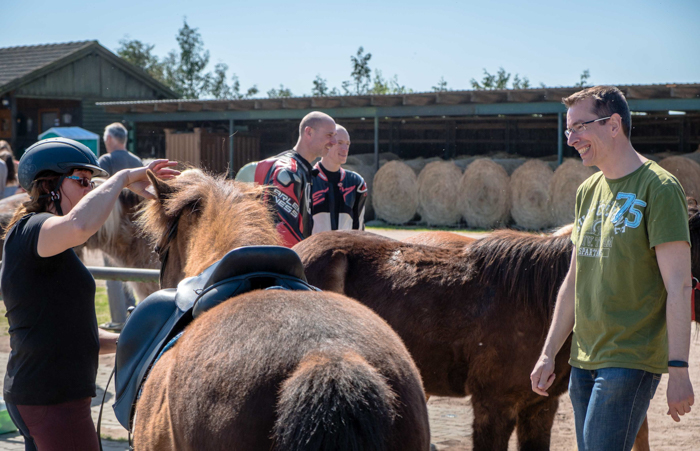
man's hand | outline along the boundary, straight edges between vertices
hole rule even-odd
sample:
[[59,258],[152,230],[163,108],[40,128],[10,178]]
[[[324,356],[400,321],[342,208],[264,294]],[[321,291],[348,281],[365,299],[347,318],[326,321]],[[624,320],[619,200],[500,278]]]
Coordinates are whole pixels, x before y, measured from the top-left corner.
[[538,394],[544,396],[549,396],[546,390],[553,384],[556,376],[554,373],[554,362],[547,356],[543,354],[538,360],[530,376],[532,388],[533,391]]
[[688,368],[681,368],[669,367],[669,378],[667,392],[667,400],[669,408],[667,415],[671,415],[674,421],[680,422],[680,416],[690,412],[694,401],[694,395],[691,381],[689,380]]

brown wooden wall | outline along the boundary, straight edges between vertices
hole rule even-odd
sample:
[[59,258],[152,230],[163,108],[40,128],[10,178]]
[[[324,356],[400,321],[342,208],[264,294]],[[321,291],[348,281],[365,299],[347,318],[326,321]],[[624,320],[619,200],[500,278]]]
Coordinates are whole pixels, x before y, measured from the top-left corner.
[[[165,129],[166,139],[166,158],[216,173],[227,173],[229,163],[229,135],[225,133],[210,132],[202,128],[194,128],[194,132],[177,133],[170,129]],[[234,162],[233,166],[234,172],[238,171],[243,165],[260,159],[260,138],[253,136],[244,136],[236,134],[234,138]]]

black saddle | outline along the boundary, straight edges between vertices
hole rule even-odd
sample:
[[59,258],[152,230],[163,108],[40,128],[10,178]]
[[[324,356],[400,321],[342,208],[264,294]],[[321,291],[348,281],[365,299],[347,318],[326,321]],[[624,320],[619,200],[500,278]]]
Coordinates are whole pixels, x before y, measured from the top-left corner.
[[130,429],[137,397],[150,369],[165,346],[195,318],[203,312],[234,296],[258,289],[319,290],[307,283],[301,261],[297,254],[290,249],[278,246],[250,246],[235,249],[229,252],[219,261],[210,266],[199,275],[182,280],[176,289],[164,289],[154,293],[138,304],[125,323],[118,340],[115,369],[116,402],[113,407],[117,419],[124,428]]

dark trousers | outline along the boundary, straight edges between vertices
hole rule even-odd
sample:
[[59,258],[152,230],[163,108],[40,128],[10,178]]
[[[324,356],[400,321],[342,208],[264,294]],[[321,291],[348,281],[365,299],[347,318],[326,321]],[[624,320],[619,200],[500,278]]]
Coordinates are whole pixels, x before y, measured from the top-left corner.
[[6,403],[9,414],[15,424],[19,429],[25,440],[25,451],[78,451],[99,451],[99,443],[94,424],[92,420],[90,408],[91,398],[84,399],[53,405],[40,406],[28,405],[17,405]]

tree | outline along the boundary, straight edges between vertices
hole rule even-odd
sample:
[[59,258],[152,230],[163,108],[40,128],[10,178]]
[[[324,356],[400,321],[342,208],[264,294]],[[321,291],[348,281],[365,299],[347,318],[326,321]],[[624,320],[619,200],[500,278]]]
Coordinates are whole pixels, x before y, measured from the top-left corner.
[[[485,69],[483,69],[484,73],[484,77],[480,83],[474,79],[470,81],[472,86],[475,90],[508,89],[508,83],[511,77],[511,73],[507,73],[501,66],[496,74],[491,74]],[[517,73],[513,78],[512,89],[526,89],[530,87],[530,80],[526,77],[520,78]]]
[[165,60],[166,81],[184,98],[197,99],[209,92],[213,75],[203,72],[209,61],[209,52],[203,49],[203,41],[197,28],[190,28],[185,19],[183,26],[178,32],[176,39],[180,48],[179,55],[174,51],[170,52]]
[[368,63],[372,56],[371,53],[364,54],[364,50],[362,46],[360,46],[356,56],[351,56],[351,60],[353,67],[351,74],[355,90],[356,95],[364,94],[368,91],[371,80],[371,70]]
[[320,76],[320,74],[317,74],[316,79],[313,81],[312,96],[325,96],[329,95],[329,90],[327,86],[327,81]]
[[375,70],[375,74],[373,82],[372,88],[368,90],[367,94],[374,94],[379,95],[386,94],[390,94],[391,92],[390,82],[384,79],[380,70]]
[[523,77],[523,79],[520,79],[518,74],[516,74],[513,79],[512,88],[515,89],[527,89],[530,87],[530,83],[528,78],[527,77]]
[[117,50],[117,55],[126,61],[142,69],[154,78],[162,82],[165,82],[164,68],[163,64],[159,61],[158,57],[152,53],[155,45],[150,45],[135,39],[131,40],[127,34],[124,38],[119,41],[120,46]]
[[231,87],[227,83],[226,79],[227,77],[226,73],[228,69],[227,65],[223,63],[218,63],[215,67],[214,74],[211,78],[210,91],[211,96],[217,99],[231,99],[233,94]]
[[440,81],[436,84],[438,85],[432,87],[432,90],[436,92],[441,92],[448,91],[447,83],[444,78],[445,77],[441,77]]
[[232,88],[232,97],[237,100],[250,98],[254,96],[259,93],[259,90],[255,84],[247,90],[245,94],[240,93],[240,83],[237,75],[233,73],[232,80],[233,81]]
[[286,98],[293,97],[293,95],[290,89],[289,88],[285,88],[283,84],[280,84],[279,90],[274,88],[268,91],[267,94],[269,98]]
[[580,76],[580,80],[578,83],[574,84],[574,87],[577,87],[582,88],[586,86],[588,86],[588,80],[590,77],[590,73],[588,69],[585,69]]

